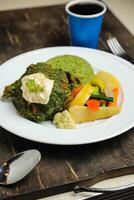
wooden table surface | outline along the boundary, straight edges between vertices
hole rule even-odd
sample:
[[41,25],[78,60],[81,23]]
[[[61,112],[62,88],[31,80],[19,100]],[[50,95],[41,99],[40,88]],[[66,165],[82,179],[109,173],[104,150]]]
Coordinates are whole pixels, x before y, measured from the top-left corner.
[[[0,128],[0,163],[2,163],[11,156],[18,152],[33,148],[40,150],[42,155],[42,159],[38,166],[24,179],[18,183],[14,185],[6,187],[0,186],[0,200],[5,199],[19,200],[23,199],[28,200],[51,195],[65,191],[69,191],[72,186],[77,182],[87,179],[91,179],[96,176],[112,169],[117,168],[134,165],[134,128],[117,137],[100,143],[80,146],[59,146],[35,143],[18,137],[8,132],[1,127]],[[67,18],[63,4],[59,6],[46,7],[12,11],[8,11],[0,12],[0,63],[1,63],[14,56],[27,51],[44,47],[59,46],[69,45],[69,41],[67,25]],[[130,55],[134,55],[134,41],[132,36],[114,16],[108,11],[105,17],[102,33],[100,39],[99,49],[109,51],[105,42],[106,40],[106,36],[108,32],[118,37]]]

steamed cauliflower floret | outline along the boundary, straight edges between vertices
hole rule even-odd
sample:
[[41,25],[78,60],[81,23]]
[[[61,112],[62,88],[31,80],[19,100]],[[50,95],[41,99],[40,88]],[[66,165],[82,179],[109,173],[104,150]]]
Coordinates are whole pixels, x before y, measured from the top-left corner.
[[74,121],[71,116],[67,110],[64,111],[60,113],[58,113],[54,116],[53,123],[58,127],[56,128],[70,129],[75,128],[76,125]]

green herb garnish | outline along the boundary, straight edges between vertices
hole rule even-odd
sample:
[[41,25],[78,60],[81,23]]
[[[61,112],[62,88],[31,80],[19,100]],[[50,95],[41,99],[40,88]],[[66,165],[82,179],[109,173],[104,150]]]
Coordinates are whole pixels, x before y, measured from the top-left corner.
[[28,88],[30,92],[42,92],[44,90],[43,87],[39,86],[41,85],[36,84],[35,80],[33,79],[29,80],[26,84],[26,85]]

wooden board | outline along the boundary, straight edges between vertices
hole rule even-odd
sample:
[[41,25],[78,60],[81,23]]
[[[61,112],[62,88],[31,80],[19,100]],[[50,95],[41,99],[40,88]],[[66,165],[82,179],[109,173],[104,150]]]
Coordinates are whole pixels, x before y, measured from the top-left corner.
[[[59,146],[35,143],[18,137],[8,132],[0,127],[0,165],[7,159],[16,153],[21,151],[33,148],[40,150],[42,157],[41,161],[37,167],[24,179],[17,184],[7,187],[0,186],[0,200],[5,199],[19,200],[23,199],[28,200],[32,199],[33,200],[38,198],[55,194],[70,190],[75,183],[87,179],[92,179],[98,175],[116,168],[119,168],[134,165],[134,129],[129,130],[124,134],[110,140],[95,144],[78,146]],[[0,63],[1,63],[14,56],[27,51],[44,47],[69,45],[69,41],[67,23],[67,17],[64,10],[64,5],[58,6],[46,7],[4,12],[0,12]],[[120,42],[122,42],[129,54],[134,55],[134,41],[132,36],[114,16],[108,11],[105,17],[102,33],[100,39],[99,48],[108,51],[109,50],[106,44],[106,39],[107,33],[111,33],[119,38]]]

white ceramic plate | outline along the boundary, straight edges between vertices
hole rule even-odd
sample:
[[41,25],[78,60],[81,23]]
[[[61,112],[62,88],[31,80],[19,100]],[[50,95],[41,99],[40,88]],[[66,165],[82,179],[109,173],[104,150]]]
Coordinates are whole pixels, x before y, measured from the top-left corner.
[[87,60],[92,66],[96,70],[105,70],[112,73],[120,80],[123,90],[124,96],[124,100],[121,113],[110,118],[103,120],[97,120],[99,121],[85,123],[78,125],[76,129],[66,130],[62,129],[58,129],[50,122],[46,122],[39,124],[37,124],[22,117],[18,115],[13,105],[10,101],[0,101],[0,125],[12,133],[24,138],[38,142],[45,143],[63,145],[71,145],[92,143],[105,140],[116,136],[124,132],[133,127],[134,123],[134,66],[128,62],[118,57],[108,53],[102,51],[76,47],[55,47],[51,48],[47,48],[36,50],[26,53],[20,55],[11,59],[0,66],[0,95],[2,95],[3,90],[5,86],[13,82],[21,76],[24,72],[27,66],[32,63],[36,63],[41,61],[45,61],[52,57],[59,55],[68,54],[76,55],[81,57]]

